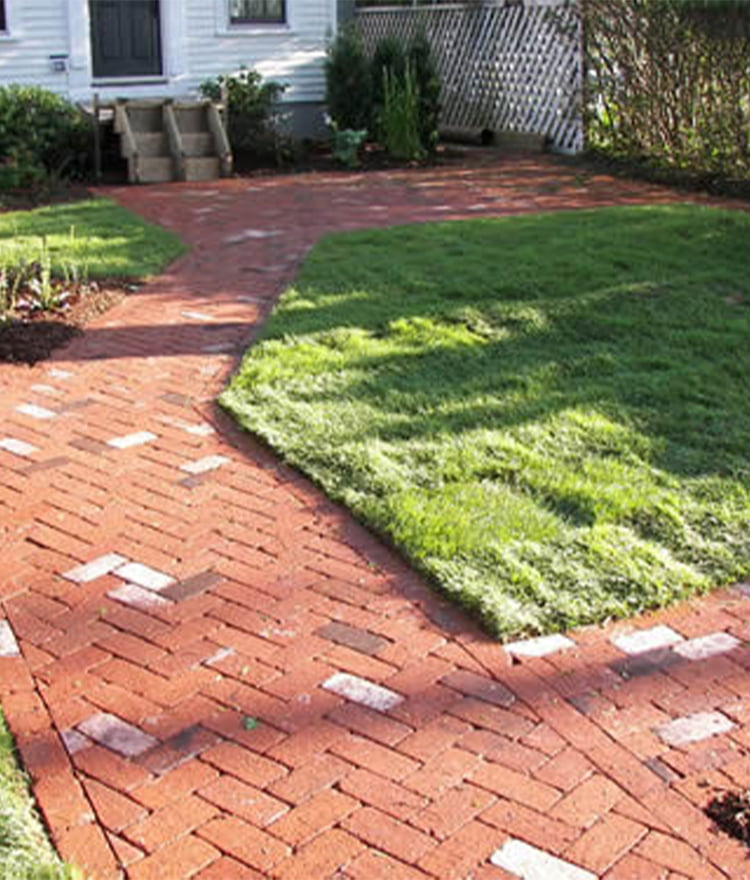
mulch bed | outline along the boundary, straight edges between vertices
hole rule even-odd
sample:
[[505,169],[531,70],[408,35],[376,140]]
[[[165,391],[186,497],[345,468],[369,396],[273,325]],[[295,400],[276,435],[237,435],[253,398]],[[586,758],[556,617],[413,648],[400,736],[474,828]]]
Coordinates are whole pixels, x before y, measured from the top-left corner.
[[89,285],[72,291],[66,302],[66,308],[47,311],[36,311],[31,314],[0,323],[0,362],[25,363],[30,365],[47,358],[53,350],[68,343],[72,338],[81,333],[85,325],[121,301],[127,293],[123,287]]
[[750,846],[750,789],[742,792],[726,792],[712,800],[705,810],[707,814],[724,832]]

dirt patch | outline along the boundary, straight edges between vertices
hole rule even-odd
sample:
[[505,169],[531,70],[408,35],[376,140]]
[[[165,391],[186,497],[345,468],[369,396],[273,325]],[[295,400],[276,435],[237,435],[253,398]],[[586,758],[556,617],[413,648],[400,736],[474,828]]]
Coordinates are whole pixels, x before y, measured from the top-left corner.
[[46,311],[38,310],[32,313],[0,322],[0,362],[22,363],[33,364],[48,357],[56,349],[68,343],[72,338],[81,333],[85,325],[117,304],[125,297],[127,291],[122,287],[89,285],[71,292],[63,307]]

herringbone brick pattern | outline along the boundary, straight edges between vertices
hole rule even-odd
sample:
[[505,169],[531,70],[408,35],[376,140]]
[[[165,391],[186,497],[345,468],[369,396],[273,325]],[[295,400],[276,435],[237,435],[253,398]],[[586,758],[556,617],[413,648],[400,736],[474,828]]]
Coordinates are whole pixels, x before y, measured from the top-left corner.
[[707,880],[750,877],[744,848],[715,831],[701,810],[716,788],[748,785],[749,597],[740,587],[636,621],[502,648],[424,586],[413,572],[298,475],[232,426],[213,403],[233,366],[309,248],[326,231],[378,225],[680,198],[666,190],[581,173],[546,159],[516,158],[473,166],[369,175],[314,175],[111,190],[123,204],[183,235],[192,251],[46,363],[32,369],[2,366],[0,449],[0,681],[2,704],[60,853],[100,880],[251,880],[388,880],[497,880],[522,876],[620,880]]

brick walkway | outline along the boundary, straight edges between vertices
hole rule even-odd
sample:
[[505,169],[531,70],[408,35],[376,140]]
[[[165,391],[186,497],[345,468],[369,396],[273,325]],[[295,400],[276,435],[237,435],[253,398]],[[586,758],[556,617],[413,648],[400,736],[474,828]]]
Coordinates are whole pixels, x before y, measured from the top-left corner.
[[588,179],[549,160],[510,160],[478,167],[367,176],[307,176],[112,190],[121,203],[183,235],[192,253],[101,320],[51,361],[31,369],[0,366],[0,532],[4,552],[0,561],[0,682],[2,703],[59,851],[98,878],[240,880],[251,878],[373,880],[526,878],[530,880],[712,880],[750,877],[744,848],[713,829],[702,810],[717,788],[750,785],[746,697],[750,689],[750,599],[738,588],[634,622],[503,648],[487,639],[465,617],[428,591],[413,573],[310,485],[233,427],[212,404],[236,359],[311,245],[329,229],[677,198],[664,190],[597,177]]

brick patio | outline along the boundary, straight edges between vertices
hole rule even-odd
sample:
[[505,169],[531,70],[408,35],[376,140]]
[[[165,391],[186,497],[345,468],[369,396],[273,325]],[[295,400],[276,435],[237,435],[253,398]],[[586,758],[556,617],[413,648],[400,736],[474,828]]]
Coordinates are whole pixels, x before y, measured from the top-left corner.
[[33,368],[0,366],[0,599],[0,684],[4,709],[59,852],[100,880],[125,876],[134,880],[323,880],[510,880],[709,880],[750,878],[746,849],[714,829],[702,810],[718,789],[750,786],[748,726],[750,589],[735,588],[638,620],[500,647],[427,588],[408,567],[267,450],[235,429],[213,402],[244,349],[315,240],[330,230],[612,204],[675,201],[681,196],[652,186],[587,175],[549,159],[513,158],[418,172],[295,176],[109,190],[123,205],[181,234],[192,251],[48,361]]

